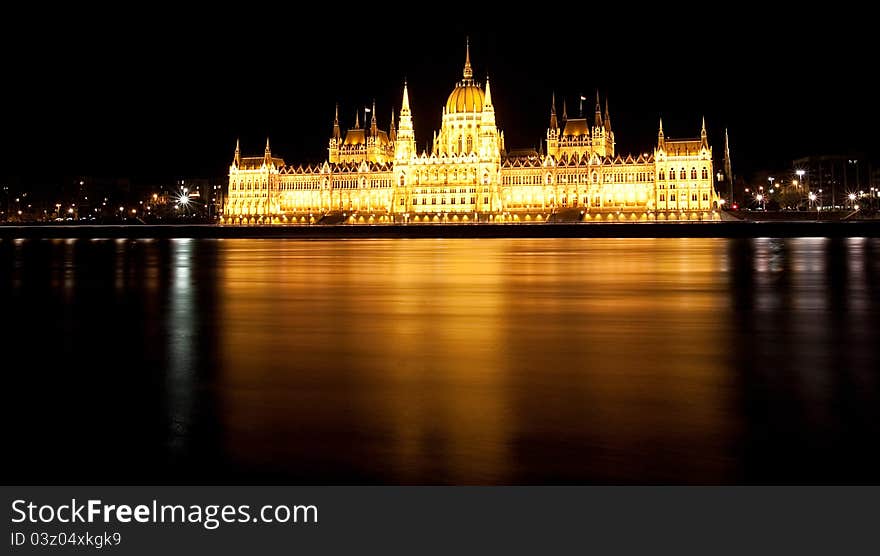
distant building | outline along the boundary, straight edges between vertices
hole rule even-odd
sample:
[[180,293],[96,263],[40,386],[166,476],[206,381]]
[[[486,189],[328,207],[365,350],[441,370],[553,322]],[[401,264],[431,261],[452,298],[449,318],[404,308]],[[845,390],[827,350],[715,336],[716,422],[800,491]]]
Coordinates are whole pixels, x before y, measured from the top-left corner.
[[617,152],[607,99],[603,110],[597,93],[594,118],[569,118],[564,103],[561,118],[557,117],[555,97],[551,103],[545,153],[507,150],[503,131],[498,127],[488,77],[484,86],[475,80],[468,49],[461,80],[457,82],[443,108],[441,129],[434,132],[431,151],[417,152],[408,87],[404,84],[397,127],[393,112],[388,131],[379,129],[374,104],[370,124],[356,116],[353,127],[343,134],[337,108],[325,162],[313,165],[290,165],[272,154],[268,139],[262,156],[243,156],[237,143],[231,165],[222,221],[227,224],[309,223],[332,213],[350,223],[408,222],[413,223],[493,221],[497,222],[544,221],[561,209],[585,221],[718,220],[720,199],[714,188],[713,160],[704,122],[698,137],[687,139],[666,138],[661,120],[654,152],[621,155]]
[[846,204],[847,194],[854,193],[870,188],[869,182],[872,178],[870,165],[860,153],[849,155],[823,155],[809,156],[793,160],[793,172],[804,171],[801,180],[806,188],[811,191],[817,191],[821,189],[823,201],[831,206],[841,206]]

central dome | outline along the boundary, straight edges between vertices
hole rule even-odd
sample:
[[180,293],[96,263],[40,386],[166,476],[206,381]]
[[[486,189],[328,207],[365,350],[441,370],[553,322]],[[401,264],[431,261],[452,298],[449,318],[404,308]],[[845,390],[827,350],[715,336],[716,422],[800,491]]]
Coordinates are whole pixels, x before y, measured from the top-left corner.
[[473,112],[482,112],[485,96],[483,89],[472,80],[466,80],[458,83],[450,95],[446,105],[446,113]]
[[469,40],[466,44],[466,58],[463,73],[463,80],[457,83],[455,88],[450,95],[447,101],[446,108],[446,113],[478,112],[482,112],[485,96],[484,92],[480,86],[473,79],[473,73],[470,61],[469,52]]

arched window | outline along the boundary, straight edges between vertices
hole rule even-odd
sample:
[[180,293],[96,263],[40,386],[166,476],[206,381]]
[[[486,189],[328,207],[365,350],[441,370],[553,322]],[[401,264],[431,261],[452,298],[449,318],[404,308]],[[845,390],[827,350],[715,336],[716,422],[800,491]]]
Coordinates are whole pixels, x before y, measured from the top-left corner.
[[460,154],[462,151],[462,138],[460,135],[458,138],[458,147],[457,152]]
[[680,178],[681,180],[685,180],[686,178],[686,172],[685,168],[682,168],[680,171]]
[[662,169],[659,174],[659,180],[665,180],[665,173]]
[[473,141],[472,136],[469,135],[467,138],[467,152],[472,154],[473,150]]
[[705,167],[703,167],[702,170],[702,179],[704,180],[708,179],[708,169]]
[[399,178],[399,184],[400,186],[404,186],[405,184],[405,174],[402,173]]
[[692,167],[691,172],[691,179],[697,179],[697,173],[696,168]]

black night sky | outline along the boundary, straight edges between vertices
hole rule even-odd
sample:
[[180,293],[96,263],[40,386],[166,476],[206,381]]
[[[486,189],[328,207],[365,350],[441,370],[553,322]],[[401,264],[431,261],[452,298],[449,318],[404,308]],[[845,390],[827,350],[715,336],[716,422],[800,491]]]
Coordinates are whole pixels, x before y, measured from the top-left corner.
[[[5,113],[2,136],[4,159],[0,178],[31,187],[48,187],[76,176],[122,177],[147,183],[184,177],[223,177],[238,136],[245,154],[261,154],[267,134],[272,139],[273,153],[290,163],[323,161],[336,101],[341,104],[343,129],[352,125],[355,111],[376,100],[381,128],[387,128],[392,107],[399,109],[402,82],[408,78],[418,142],[422,149],[440,123],[440,108],[461,74],[465,35],[470,36],[475,75],[483,82],[488,71],[500,127],[505,131],[508,148],[535,147],[545,134],[552,91],[567,99],[569,116],[577,113],[580,93],[593,100],[597,88],[609,98],[619,153],[648,151],[655,142],[658,117],[662,116],[667,137],[696,136],[704,114],[717,159],[721,159],[723,128],[730,129],[735,173],[746,176],[762,169],[788,169],[793,158],[811,154],[864,153],[877,160],[876,51],[858,13],[798,13],[796,17],[764,15],[740,5],[733,15],[706,9],[702,22],[681,6],[670,12],[631,17],[636,6],[600,12],[580,6],[563,14],[532,19],[528,14],[501,13],[491,18],[453,18],[448,13],[427,28],[418,9],[409,21],[367,11],[329,22],[318,15],[259,13],[256,5],[238,15],[220,14],[211,22],[200,16],[154,12],[116,22],[80,12],[55,16],[52,21],[24,22],[27,32],[5,36]],[[592,114],[592,100],[585,102],[585,112]],[[471,23],[443,23],[461,19]]]

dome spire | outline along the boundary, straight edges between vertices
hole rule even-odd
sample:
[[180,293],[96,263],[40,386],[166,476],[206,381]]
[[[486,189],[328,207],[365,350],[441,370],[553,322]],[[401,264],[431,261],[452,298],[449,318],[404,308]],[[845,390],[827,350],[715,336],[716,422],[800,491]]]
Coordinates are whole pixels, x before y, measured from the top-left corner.
[[466,37],[466,58],[463,73],[463,77],[465,80],[469,80],[473,78],[473,73],[470,60],[469,51],[469,37]]

